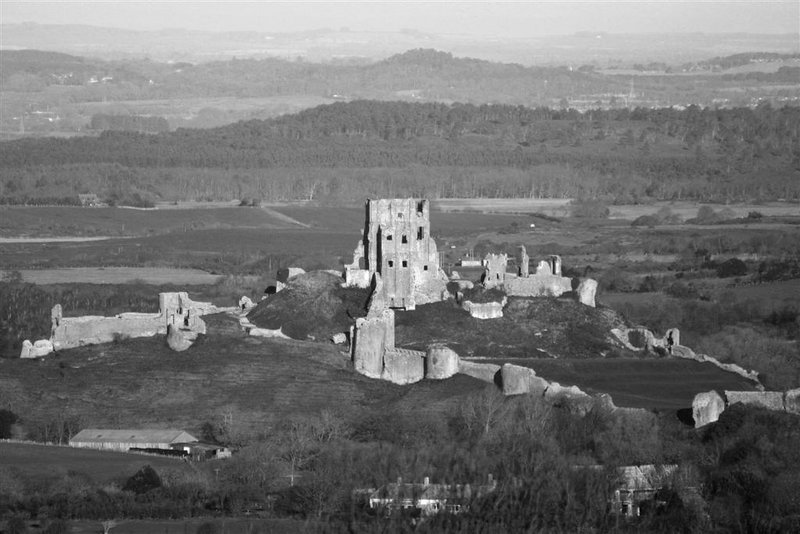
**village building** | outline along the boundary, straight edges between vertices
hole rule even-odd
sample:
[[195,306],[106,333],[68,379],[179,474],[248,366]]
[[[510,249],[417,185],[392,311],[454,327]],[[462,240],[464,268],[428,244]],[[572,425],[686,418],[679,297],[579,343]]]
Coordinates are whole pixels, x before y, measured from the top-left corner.
[[643,508],[650,506],[663,506],[667,503],[658,501],[658,492],[668,486],[670,480],[677,469],[677,465],[672,464],[664,465],[643,465],[621,466],[616,469],[616,487],[612,496],[610,504],[613,512],[622,516],[632,518],[641,516]]
[[132,449],[152,449],[173,450],[176,444],[184,445],[198,442],[198,439],[184,431],[171,429],[167,430],[153,429],[84,429],[71,438],[68,444],[72,447],[126,452]]
[[386,484],[369,494],[369,508],[389,513],[402,511],[417,512],[424,516],[434,515],[441,512],[455,514],[467,511],[473,499],[482,497],[495,490],[496,483],[490,474],[487,483],[475,485],[465,484],[439,484],[431,483],[429,478],[425,477],[422,483],[404,483],[401,477],[394,483]]

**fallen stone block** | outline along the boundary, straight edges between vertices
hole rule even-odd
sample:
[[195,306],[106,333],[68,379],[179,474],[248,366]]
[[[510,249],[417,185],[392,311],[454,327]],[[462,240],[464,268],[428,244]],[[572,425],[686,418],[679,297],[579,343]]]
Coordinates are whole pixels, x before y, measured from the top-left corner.
[[468,300],[462,302],[462,308],[470,313],[471,316],[478,319],[491,319],[503,317],[503,308],[508,300],[504,297],[502,302],[475,303]]
[[198,335],[198,333],[194,331],[170,327],[168,328],[167,339],[167,343],[170,348],[175,351],[178,352],[184,351],[191,347]]
[[23,359],[43,357],[55,351],[52,342],[49,340],[38,340],[33,344],[29,340],[25,340],[22,345],[20,356]]
[[460,359],[457,353],[445,345],[438,344],[427,347],[425,363],[425,378],[438,380],[449,378],[459,372],[459,363]]
[[707,392],[699,393],[694,397],[692,404],[692,412],[695,428],[700,428],[706,425],[717,421],[722,412],[725,410],[725,401],[717,392],[712,390]]
[[343,344],[347,342],[347,335],[344,333],[336,333],[331,339],[331,341],[335,344]]
[[800,388],[799,388],[786,391],[784,401],[785,410],[790,413],[800,415]]

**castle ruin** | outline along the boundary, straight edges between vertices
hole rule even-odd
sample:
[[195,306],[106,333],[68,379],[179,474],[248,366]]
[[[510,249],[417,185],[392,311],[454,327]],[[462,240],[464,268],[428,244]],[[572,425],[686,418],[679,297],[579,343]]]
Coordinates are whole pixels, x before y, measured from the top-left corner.
[[170,346],[177,350],[185,350],[198,335],[206,333],[206,325],[200,316],[211,313],[222,311],[210,303],[192,301],[186,292],[164,292],[159,294],[159,313],[145,313],[129,312],[111,316],[90,316],[64,317],[61,305],[57,304],[51,309],[51,337],[47,340],[40,340],[33,343],[26,339],[23,345],[20,358],[33,358],[42,357],[54,351],[88,345],[108,343],[120,338],[150,337],[161,334],[170,334]]
[[363,235],[354,252],[353,262],[344,268],[344,287],[370,287],[375,273],[381,276],[384,301],[388,308],[414,310],[416,305],[442,300],[446,289],[446,275],[441,271],[439,255],[436,244],[430,234],[430,205],[428,200],[408,199],[371,199],[366,202],[366,214]]

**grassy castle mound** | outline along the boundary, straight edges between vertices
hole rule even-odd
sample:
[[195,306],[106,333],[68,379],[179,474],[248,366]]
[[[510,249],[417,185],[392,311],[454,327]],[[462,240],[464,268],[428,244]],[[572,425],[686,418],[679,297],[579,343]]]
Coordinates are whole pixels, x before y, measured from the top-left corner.
[[355,319],[366,315],[366,308],[370,293],[369,289],[341,288],[342,278],[327,271],[312,271],[291,278],[284,289],[260,302],[255,309],[248,314],[248,319],[258,327],[275,330],[280,328],[284,334],[294,339],[324,341],[328,340],[337,333],[348,332]]

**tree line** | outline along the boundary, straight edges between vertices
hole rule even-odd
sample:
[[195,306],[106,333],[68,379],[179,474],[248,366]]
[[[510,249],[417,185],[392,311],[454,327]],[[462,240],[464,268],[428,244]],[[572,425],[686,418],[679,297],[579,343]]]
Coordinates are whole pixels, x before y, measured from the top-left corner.
[[[623,202],[647,199],[746,200],[791,199],[800,197],[800,108],[763,105],[756,108],[712,109],[691,106],[684,110],[669,109],[599,110],[584,112],[518,106],[355,101],[328,105],[270,120],[253,120],[208,130],[180,130],[153,135],[106,131],[96,138],[50,139],[24,139],[0,144],[0,167],[4,172],[2,196],[8,203],[23,197],[54,196],[47,184],[71,175],[70,187],[75,192],[99,181],[70,173],[77,166],[102,179],[109,165],[120,166],[139,184],[137,192],[156,198],[174,198],[174,176],[212,176],[223,199],[234,198],[243,181],[250,196],[267,200],[331,198],[356,192],[367,182],[372,189],[397,189],[397,195],[415,195],[418,187],[439,192],[431,196],[545,197],[580,196]],[[543,183],[542,177],[554,169],[571,181],[554,186]],[[294,179],[302,173],[314,176],[309,184],[295,188]],[[412,175],[412,184],[398,186],[397,177]],[[506,175],[522,176],[523,186],[518,180],[504,181]],[[445,173],[450,185],[435,183]]]
[[[204,424],[204,438],[236,443],[238,451],[232,459],[191,469],[144,468],[113,483],[99,483],[77,471],[27,484],[15,466],[0,466],[0,517],[67,519],[230,517],[258,508],[264,517],[301,519],[312,530],[362,532],[470,532],[503,531],[701,532],[716,531],[789,532],[799,528],[800,509],[794,494],[800,475],[796,447],[800,426],[795,416],[737,404],[724,411],[718,422],[698,432],[675,419],[639,410],[614,410],[600,401],[585,411],[572,411],[566,403],[554,405],[530,394],[506,398],[492,386],[467,396],[449,413],[387,409],[341,414],[328,410],[315,414],[295,415],[276,423],[258,439],[234,434],[230,425]],[[407,511],[388,514],[368,508],[364,488],[377,488],[400,477],[411,483],[428,476],[433,483],[481,485],[490,473],[498,483],[493,492],[474,496],[462,515],[441,513],[419,524],[419,517]],[[678,463],[676,473],[661,480],[655,502],[627,521],[609,512],[617,482],[614,465]]]

